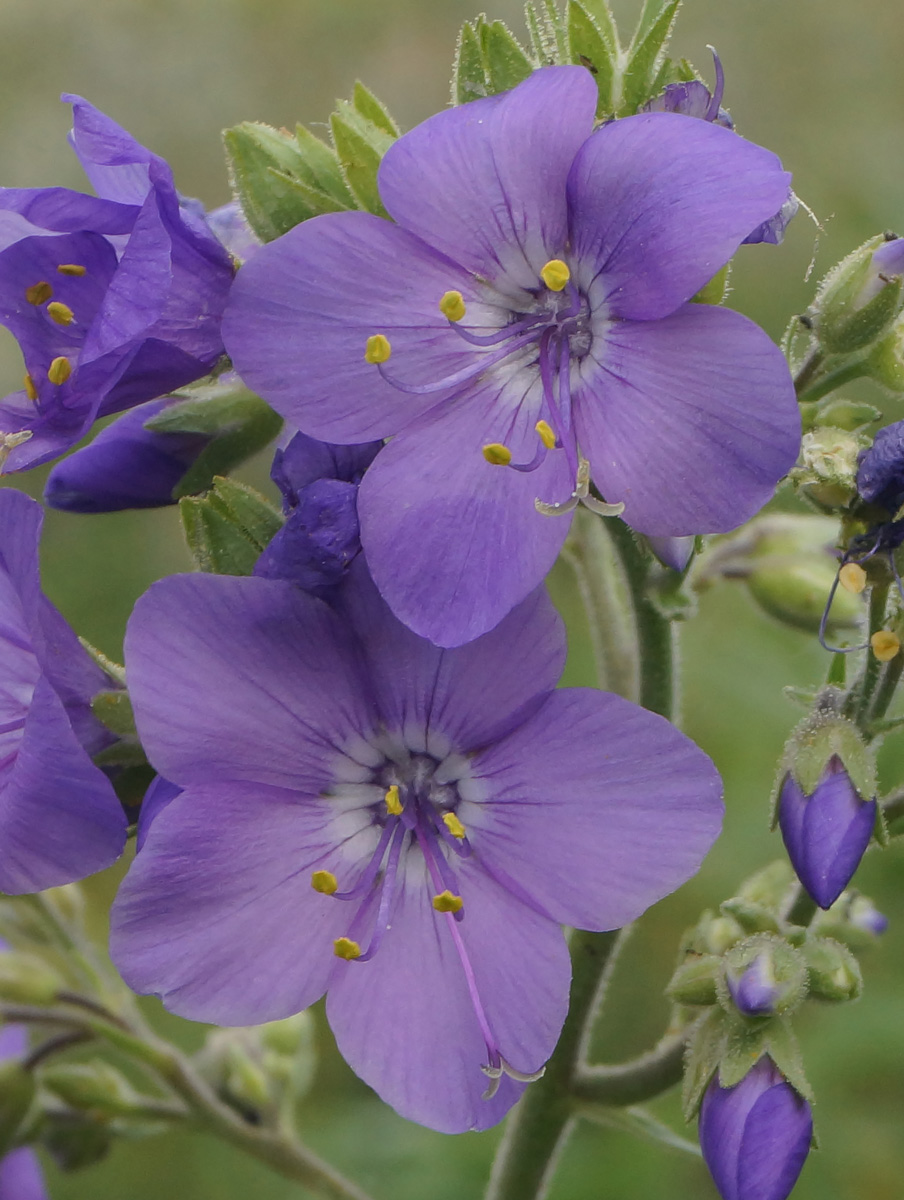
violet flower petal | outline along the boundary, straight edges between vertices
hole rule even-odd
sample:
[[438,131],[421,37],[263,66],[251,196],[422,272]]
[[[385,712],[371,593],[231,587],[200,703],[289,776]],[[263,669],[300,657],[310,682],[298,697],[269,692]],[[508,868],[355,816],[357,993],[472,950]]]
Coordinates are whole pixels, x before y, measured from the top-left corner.
[[141,802],[138,816],[136,834],[136,853],[142,849],[153,821],[184,790],[171,783],[162,776],[157,775],[150,783]]
[[8,1153],[0,1162],[0,1200],[49,1200],[49,1195],[45,1186],[42,1172],[34,1152],[28,1147],[21,1147]]
[[357,486],[341,480],[328,478],[317,480],[303,488],[296,506],[289,514],[285,523],[264,550],[254,567],[254,575],[265,578],[286,580],[308,591],[320,594],[338,584],[361,548],[357,510]]
[[710,306],[690,305],[657,322],[614,322],[593,351],[593,368],[586,359],[582,382],[575,396],[575,420],[580,445],[590,462],[592,477],[607,501],[625,503],[624,519],[637,531],[657,537],[726,532],[750,517],[772,496],[776,483],[795,463],[800,437],[800,418],[787,365],[781,352],[759,328],[736,312]]
[[614,316],[646,320],[667,316],[696,293],[729,260],[753,227],[773,216],[787,197],[790,179],[774,154],[717,125],[672,113],[646,113],[606,124],[588,139],[575,158],[568,184],[573,253],[587,277],[585,284],[598,274],[601,294]]

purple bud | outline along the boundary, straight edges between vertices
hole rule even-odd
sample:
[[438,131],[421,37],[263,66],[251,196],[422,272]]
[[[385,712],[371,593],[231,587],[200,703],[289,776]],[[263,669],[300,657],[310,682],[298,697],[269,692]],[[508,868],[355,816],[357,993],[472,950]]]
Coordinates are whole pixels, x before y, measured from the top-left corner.
[[881,506],[893,517],[904,502],[904,420],[886,426],[877,432],[872,446],[860,455],[856,480],[858,492],[863,500]]
[[768,1056],[763,1056],[737,1085],[723,1089],[716,1076],[709,1086],[702,1102],[699,1125],[700,1142],[704,1158],[723,1200],[785,1200],[796,1183],[809,1150],[812,1133],[812,1118],[809,1104],[785,1079]]
[[101,431],[90,444],[59,462],[50,473],[44,493],[44,502],[52,508],[79,513],[95,513],[162,506],[174,503],[173,491],[210,441],[206,435],[186,433],[159,433],[145,428],[145,424],[174,402],[170,398],[147,402],[129,410]]
[[876,909],[868,898],[858,895],[851,903],[848,916],[850,923],[858,929],[874,936],[880,936],[887,930],[889,923],[888,918]]
[[687,565],[694,551],[696,540],[695,535],[676,537],[658,537],[648,536],[647,540],[651,550],[658,560],[675,571],[683,571]]
[[747,1017],[772,1016],[785,990],[776,977],[772,956],[765,951],[758,954],[741,972],[727,971],[726,982],[733,1001],[738,1010]]
[[778,809],[779,823],[787,852],[801,883],[815,902],[823,909],[829,908],[849,883],[870,841],[875,823],[877,806],[875,799],[864,800],[856,790],[839,756],[835,754],[830,758],[813,793],[806,796],[789,772],[782,783]]
[[799,209],[799,201],[793,192],[789,192],[788,197],[776,215],[763,223],[744,239],[743,244],[756,244],[765,243],[775,245],[781,244],[788,225]]

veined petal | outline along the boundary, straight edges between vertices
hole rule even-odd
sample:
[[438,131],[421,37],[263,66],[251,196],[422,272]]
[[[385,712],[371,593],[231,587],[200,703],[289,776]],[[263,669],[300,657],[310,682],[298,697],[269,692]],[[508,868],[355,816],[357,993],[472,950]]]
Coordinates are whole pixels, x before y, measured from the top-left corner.
[[451,108],[428,119],[394,143],[383,158],[378,179],[381,196],[388,212],[401,225],[467,269],[494,282],[506,281],[516,287],[537,288],[539,272],[548,260],[562,255],[567,239],[565,184],[575,155],[592,130],[598,96],[592,75],[582,67],[559,66],[540,69],[509,93]]
[[150,189],[149,166],[152,162],[164,162],[144,147],[128,132],[86,100],[74,94],[63,94],[60,99],[73,105],[73,126],[69,140],[85,172],[98,195],[104,199],[132,205],[141,205]]
[[477,861],[506,887],[555,921],[595,930],[619,928],[695,874],[719,832],[723,810],[720,778],[709,758],[666,720],[616,696],[587,689],[567,689],[554,692],[539,710],[508,737],[474,757],[472,765],[474,800],[459,807]]
[[756,513],[797,458],[801,421],[785,357],[760,328],[732,310],[689,304],[671,316],[655,322],[613,322],[595,342],[582,367],[582,380],[575,392],[575,423],[583,452],[590,462],[592,478],[608,502],[625,502],[624,520],[639,532],[654,536],[676,536],[729,531]]
[[577,155],[568,183],[573,251],[580,268],[579,286],[588,287],[591,279],[599,278],[595,299],[619,317],[646,320],[666,316],[694,295],[728,261],[753,228],[775,215],[787,198],[790,178],[774,154],[717,125],[675,113],[644,113],[607,124],[591,136]]
[[158,582],[137,603],[126,635],[126,661],[138,728],[153,765],[170,781],[182,787],[195,783],[242,780],[279,786],[306,787],[315,795],[330,783],[337,754],[353,739],[369,732],[375,718],[366,683],[359,675],[352,638],[328,606],[281,581],[208,575],[174,576]]
[[[460,290],[468,304],[481,303],[480,290],[470,276],[412,235],[387,221],[366,213],[339,213],[309,219],[264,247],[241,268],[233,285],[221,328],[226,347],[244,381],[304,432],[324,441],[352,443],[392,435],[438,403],[439,393],[419,396],[403,393],[383,380],[376,366],[363,361],[367,338],[382,332],[392,346],[391,369],[408,384],[432,384],[489,353],[468,344],[453,331],[439,309],[439,300],[448,289]],[[498,325],[503,326],[509,314],[500,309]]]
[[[504,1075],[493,1099],[481,1099],[490,1082],[480,1067],[487,1062],[487,1050],[467,987],[465,973],[444,917],[433,910],[427,870],[411,865],[412,850],[405,876],[404,891],[376,957],[367,963],[337,962],[329,991],[326,1011],[340,1051],[355,1071],[403,1116],[447,1133],[487,1128],[500,1121],[525,1087]],[[477,991],[502,1057],[520,1072],[539,1071],[552,1052],[566,1013],[571,964],[560,928],[514,898],[477,867],[465,861],[459,871],[466,912],[458,927],[474,974]]]
[[570,528],[570,516],[548,517],[536,512],[534,500],[561,502],[569,497],[574,486],[563,451],[550,451],[539,469],[527,473],[488,463],[481,452],[484,444],[503,441],[516,461],[531,461],[540,443],[533,426],[541,414],[542,388],[534,373],[527,371],[502,384],[492,377],[390,441],[363,477],[358,500],[362,543],[375,583],[397,617],[421,636],[444,646],[459,646],[489,631],[539,584],[551,568]]

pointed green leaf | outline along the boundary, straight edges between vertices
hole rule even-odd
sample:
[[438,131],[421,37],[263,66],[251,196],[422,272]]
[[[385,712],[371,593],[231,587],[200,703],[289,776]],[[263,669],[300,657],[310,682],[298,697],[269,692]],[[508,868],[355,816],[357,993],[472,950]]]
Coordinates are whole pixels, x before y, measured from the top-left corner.
[[467,22],[461,28],[456,49],[452,88],[453,103],[457,105],[485,97],[489,94],[488,85],[480,39],[474,24]]
[[681,0],[667,0],[658,17],[641,39],[633,43],[624,77],[623,100],[620,111],[623,116],[635,113],[639,107],[656,94],[654,90],[662,54],[670,36]]
[[346,187],[348,203],[340,202],[330,195],[282,172],[271,169],[273,176],[297,195],[300,202],[311,210],[311,215],[342,211],[348,211],[357,207],[354,198]]
[[351,104],[340,100],[336,111],[331,116],[330,121],[333,140],[346,182],[359,206],[365,210],[380,216],[387,216],[379,195],[377,184],[377,172],[384,153],[395,139],[361,116]]
[[204,572],[237,575],[251,575],[257,559],[282,524],[282,517],[267,500],[253,489],[229,479],[218,478],[212,490],[202,497],[185,496],[180,502],[180,512],[187,542],[197,568]]
[[571,62],[587,67],[594,76],[599,90],[598,115],[602,116],[613,112],[612,88],[617,56],[617,50],[578,0],[569,0],[567,19]]
[[688,1043],[685,1073],[682,1095],[682,1108],[686,1122],[691,1121],[696,1114],[706,1089],[717,1069],[727,1043],[728,1033],[728,1017],[720,1008],[713,1008],[706,1013],[695,1026]]
[[534,69],[534,65],[518,41],[500,20],[489,23],[481,23],[479,29],[481,46],[491,94],[496,94],[512,89],[529,76]]
[[549,40],[555,48],[555,61],[561,63],[568,63],[567,31],[558,7],[556,0],[543,0],[544,14],[546,20]]
[[638,45],[657,22],[663,11],[669,4],[671,0],[646,0],[632,40],[632,46]]
[[360,81],[356,81],[353,94],[353,104],[356,110],[366,119],[393,139],[398,138],[400,134],[399,128],[384,106],[368,88]]
[[537,13],[533,0],[528,0],[525,9],[525,19],[530,37],[532,53],[535,60],[542,65],[547,65],[555,62],[555,48],[554,41],[551,41],[547,30]]
[[295,135],[300,154],[295,172],[298,182],[318,192],[324,193],[333,199],[339,208],[355,208],[354,200],[344,180],[338,158],[334,150],[300,123],[296,128]]
[[231,183],[248,222],[255,234],[264,242],[272,241],[315,213],[302,197],[275,172],[294,175],[303,170],[302,156],[294,137],[264,124],[245,122],[224,132],[224,140]]
[[615,19],[612,13],[607,0],[576,0],[577,5],[592,22],[607,43],[612,49],[614,56],[619,52],[620,44]]

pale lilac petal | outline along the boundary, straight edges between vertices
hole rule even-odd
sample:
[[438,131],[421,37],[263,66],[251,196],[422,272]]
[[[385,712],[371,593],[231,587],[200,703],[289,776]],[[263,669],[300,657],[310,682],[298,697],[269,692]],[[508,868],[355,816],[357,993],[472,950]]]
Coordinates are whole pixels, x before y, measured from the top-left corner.
[[87,101],[77,95],[63,94],[60,99],[73,105],[73,128],[70,135],[70,141],[88,178],[98,195],[106,200],[133,205],[141,205],[150,190],[149,167],[151,163],[164,164],[162,160],[138,143],[132,135]]
[[[341,1052],[353,1069],[402,1115],[446,1133],[486,1128],[498,1122],[524,1088],[505,1076],[494,1099],[481,1099],[490,1082],[480,1069],[487,1061],[487,1051],[466,985],[465,975],[444,916],[432,910],[430,884],[425,868],[408,865],[404,891],[377,955],[367,963],[337,962],[328,995],[327,1013]],[[459,871],[465,914],[458,927],[472,966],[478,992],[501,1054],[516,1069],[530,1073],[542,1067],[552,1052],[566,1013],[570,966],[564,939],[558,926],[517,901],[476,866],[465,862]]]
[[467,794],[474,798],[458,810],[479,863],[513,892],[555,920],[587,929],[615,929],[629,922],[693,875],[719,833],[723,811],[720,778],[709,758],[666,720],[618,697],[590,689],[569,689],[554,692],[538,711],[508,737],[473,758]]
[[576,401],[575,422],[582,451],[590,461],[592,478],[607,501],[625,503],[624,520],[638,531],[656,537],[722,532],[733,529],[761,509],[796,459],[800,435],[800,419],[791,378],[783,355],[764,332],[736,312],[709,306],[687,305],[672,316],[656,322],[614,322],[596,342],[584,364]]
[[548,517],[536,512],[535,499],[558,502],[567,499],[574,486],[563,451],[550,452],[538,470],[527,473],[487,463],[482,453],[483,444],[502,441],[511,449],[514,462],[530,462],[540,443],[533,426],[540,414],[541,390],[537,381],[511,381],[503,391],[492,378],[432,418],[427,418],[390,441],[363,477],[358,500],[362,544],[376,584],[396,615],[415,632],[443,646],[459,646],[490,630],[545,577],[555,561],[570,527],[570,516]]
[[537,288],[539,272],[548,259],[562,256],[567,240],[565,185],[574,156],[592,130],[598,96],[593,78],[583,67],[561,66],[537,70],[513,92],[453,108],[435,115],[395,142],[384,156],[378,179],[381,196],[389,213],[401,225],[471,271],[493,281],[504,279],[520,287]]
[[312,1004],[324,991],[334,961],[333,940],[343,934],[350,915],[342,902],[313,890],[310,875],[315,868],[342,873],[344,860],[330,804],[318,797],[257,784],[252,787],[228,784],[191,787],[158,813],[111,909],[111,954],[124,979],[136,992],[157,994],[170,1010],[190,1019],[228,1025],[253,1024],[286,1017]]
[[[463,368],[483,353],[460,338],[439,311],[439,302],[446,290],[460,290],[468,303],[479,300],[478,286],[467,274],[412,235],[389,222],[366,213],[341,213],[312,218],[265,246],[238,272],[224,315],[222,331],[227,350],[244,381],[305,433],[324,441],[360,442],[393,434],[438,403],[442,393],[420,396],[403,393],[382,379],[376,366],[363,361],[368,337],[381,333],[389,339],[393,355],[387,367],[408,385],[432,384]],[[501,311],[498,325],[503,325],[509,314]]]
[[12,1151],[0,1161],[0,1200],[50,1200],[45,1186],[41,1169],[34,1152],[28,1147],[21,1147]]
[[171,577],[155,584],[137,604],[126,633],[126,663],[140,737],[156,770],[179,786],[216,780],[245,780],[279,786],[308,787],[315,795],[332,780],[332,764],[352,735],[368,733],[374,720],[366,687],[358,670],[350,637],[328,606],[287,583],[267,579],[197,575]]
[[394,616],[378,593],[361,560],[357,560],[343,594],[343,606],[363,644],[379,710],[389,730],[405,735],[406,744],[412,748],[422,739],[422,750],[442,759],[452,746],[461,752],[489,744],[518,723],[557,684],[565,664],[566,645],[563,625],[542,586],[514,609],[494,629],[469,644],[453,649],[442,649],[415,635]]
[[597,275],[596,303],[604,303],[615,316],[643,320],[666,316],[694,295],[729,260],[752,229],[773,216],[787,199],[790,179],[775,155],[722,127],[677,113],[644,113],[607,124],[589,138],[576,157],[568,183],[573,249],[585,287]]

